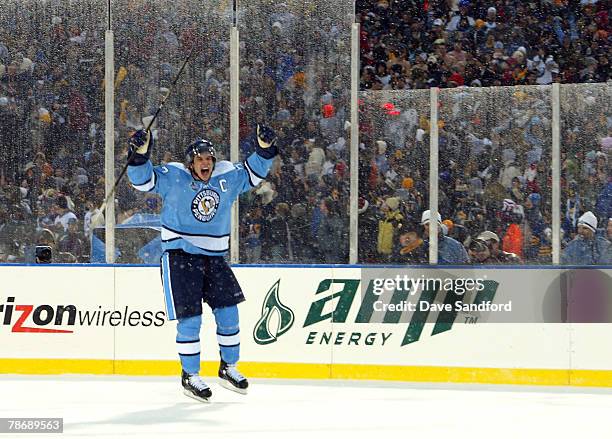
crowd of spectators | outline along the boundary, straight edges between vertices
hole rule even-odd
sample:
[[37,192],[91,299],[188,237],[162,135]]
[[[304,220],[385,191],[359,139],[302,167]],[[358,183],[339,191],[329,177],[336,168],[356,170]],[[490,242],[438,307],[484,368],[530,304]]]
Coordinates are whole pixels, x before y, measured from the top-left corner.
[[[265,182],[240,198],[240,262],[348,263],[350,23],[353,5],[253,1],[245,4],[240,15],[240,138],[244,140],[257,122],[265,121],[277,131],[281,153]],[[104,45],[105,11],[97,1],[86,0],[76,13],[67,3],[30,1],[30,9],[11,1],[0,14],[0,261],[34,261],[36,245],[50,245],[61,262],[89,261],[95,213],[104,198]],[[362,90],[378,90],[441,87],[607,81],[607,1],[576,7],[559,2],[438,2],[356,1],[358,19],[361,23]],[[471,94],[456,89],[440,97],[440,261],[452,263],[551,263],[550,96],[545,93],[513,88],[497,95]],[[115,18],[115,107],[116,175],[126,162],[125,140],[154,111],[188,53],[195,53],[154,128],[154,163],[181,161],[184,148],[196,136],[210,139],[224,158],[229,158],[229,13],[209,5],[195,6],[184,0],[172,3],[127,1],[117,7]],[[360,120],[359,261],[367,263],[425,263],[428,259],[428,177],[429,111],[417,105],[371,105],[375,92],[363,96]],[[578,221],[587,210],[594,212],[600,229],[607,227],[612,201],[609,163],[611,128],[609,100],[580,94],[584,107],[568,105],[562,133],[563,157],[563,244],[567,244],[578,232]],[[140,213],[157,213],[159,206],[152,195],[137,194],[124,180],[118,189],[115,204],[118,224]],[[252,152],[242,142],[241,158]]]
[[[0,16],[0,155],[0,231],[0,257],[2,261],[33,262],[35,244],[51,245],[56,253],[69,253],[56,248],[66,232],[54,225],[61,212],[59,203],[73,212],[84,248],[54,261],[88,260],[94,213],[104,198],[104,57],[105,3],[83,0],[76,9],[73,2],[28,0],[26,9],[20,1],[6,2]],[[293,249],[279,243],[283,230],[266,226],[260,261],[293,259],[344,262],[347,258],[348,223],[347,124],[349,90],[344,86],[350,78],[349,31],[353,6],[347,2],[343,8],[323,4],[314,8],[299,2],[277,4],[263,1],[246,4],[241,12],[241,64],[240,135],[243,140],[258,122],[267,122],[276,129],[282,149],[287,152],[284,163],[277,163],[267,183],[242,199],[241,230],[246,230],[259,209],[265,220],[281,228],[283,221],[298,215],[308,226],[299,245],[300,232],[284,230],[292,235]],[[113,23],[115,30],[115,110],[116,176],[125,164],[126,142],[131,132],[144,126],[143,117],[152,114],[169,87],[184,59],[191,52],[190,61],[153,129],[157,141],[152,158],[155,163],[182,161],[185,148],[196,136],[212,140],[221,158],[229,159],[229,33],[232,10],[215,9],[215,4],[196,4],[184,0],[175,2],[136,1],[114,2]],[[152,198],[135,193],[124,179],[115,196],[116,219],[118,224],[140,213],[152,212]],[[257,254],[257,249],[250,248],[256,240],[243,235],[244,254]],[[322,242],[320,249],[311,250],[313,234]],[[337,145],[335,156],[326,147],[334,141]],[[318,220],[311,225],[314,206]],[[118,240],[117,247],[131,246]],[[241,158],[251,151],[242,148]],[[258,19],[243,20],[249,14]],[[122,260],[118,262],[143,262],[139,260]]]
[[[439,95],[439,177],[438,194],[442,232],[463,244],[468,250],[482,232],[491,232],[502,249],[517,256],[516,261],[546,264],[552,263],[552,145],[550,89],[522,87],[442,90]],[[360,194],[362,207],[360,215],[360,259],[365,262],[403,262],[422,263],[428,261],[427,241],[420,216],[429,207],[429,91],[413,91],[410,99],[403,99],[395,93],[380,92],[364,97],[360,126],[363,148],[360,152]],[[598,233],[603,236],[612,211],[610,166],[608,162],[612,138],[608,85],[586,87],[562,88],[561,99],[562,131],[561,184],[561,233],[563,247],[576,237],[579,217],[589,210],[596,214]],[[378,240],[373,242],[371,230],[376,230]],[[361,230],[364,223],[370,231]]]
[[[387,91],[441,87],[439,102],[439,208],[444,218],[441,233],[464,244],[473,263],[509,263],[505,258],[487,257],[501,248],[514,255],[511,262],[551,263],[552,216],[551,195],[551,90],[525,87],[470,89],[465,87],[544,85],[552,83],[609,82],[609,2],[520,1],[427,1],[366,0],[357,2],[361,28],[361,89],[375,91],[366,96],[360,120],[360,140],[365,146],[360,153],[360,259],[364,262],[395,262],[422,263],[428,260],[427,237],[420,216],[429,207],[428,180],[429,112],[428,91],[411,90],[412,102],[403,102],[399,94]],[[590,210],[597,218],[598,235],[610,237],[605,230],[612,213],[612,174],[609,160],[612,144],[612,125],[609,84],[594,87],[564,86],[561,93],[562,205],[562,247],[577,237],[579,217]],[[599,261],[610,261],[609,248]],[[447,262],[462,263],[459,256]],[[480,239],[483,232],[494,239]],[[368,224],[369,231],[361,229],[361,224]]]
[[[76,2],[5,1],[0,17],[0,242],[0,261],[34,262],[36,245],[48,245],[53,249],[53,262],[89,262],[91,255],[91,237],[95,226],[103,225],[104,216],[97,216],[98,223],[92,225],[90,221],[105,198],[104,123],[104,91],[106,3],[89,0]],[[214,29],[207,30],[201,26],[197,14],[182,20],[179,10],[186,2],[176,2],[174,9],[152,2],[114,2],[115,36],[115,105],[116,176],[126,162],[126,140],[134,130],[143,127],[143,116],[151,115],[193,44],[199,47],[184,75],[185,83],[178,86],[171,99],[174,109],[166,112],[155,127],[155,134],[165,147],[155,151],[154,161],[181,160],[178,154],[196,133],[221,143],[228,121],[227,86],[222,91],[220,85],[225,79],[223,40]],[[116,221],[120,223],[135,214],[153,212],[151,197],[135,194],[124,179],[118,188],[115,200]],[[71,225],[57,223],[67,210],[71,213]],[[219,90],[215,93],[206,93],[212,82]],[[211,39],[209,43],[201,42],[205,32]],[[142,262],[138,260],[118,260],[122,262]]]
[[561,0],[416,0],[357,0],[361,30],[361,89],[376,90],[394,89],[398,90],[426,88],[430,87],[544,85],[554,82],[567,83],[604,82],[610,79],[610,2],[606,0],[593,1]]

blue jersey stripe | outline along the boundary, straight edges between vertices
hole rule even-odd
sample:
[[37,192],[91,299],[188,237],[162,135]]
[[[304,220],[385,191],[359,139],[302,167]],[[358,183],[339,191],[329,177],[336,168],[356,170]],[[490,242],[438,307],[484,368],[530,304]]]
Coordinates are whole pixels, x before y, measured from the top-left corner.
[[169,257],[169,253],[164,253],[162,257],[163,270],[163,275],[164,281],[163,283],[166,308],[169,320],[173,320],[176,319],[176,315],[174,307],[170,272]]

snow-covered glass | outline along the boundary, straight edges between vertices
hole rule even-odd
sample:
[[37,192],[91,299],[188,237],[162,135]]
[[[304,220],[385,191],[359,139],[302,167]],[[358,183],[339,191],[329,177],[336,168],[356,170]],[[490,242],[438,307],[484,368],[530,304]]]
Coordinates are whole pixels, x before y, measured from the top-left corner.
[[[608,83],[599,84],[574,84],[562,85],[560,89],[560,102],[561,178],[561,198],[560,202],[561,232],[561,263],[570,264],[609,264],[612,259],[612,250],[605,251],[604,238],[612,239],[612,156],[612,85]],[[582,231],[578,227],[579,222],[583,224]]]
[[423,212],[429,209],[429,195],[430,94],[428,90],[410,91],[370,91],[361,93],[359,102],[360,144],[359,151],[358,262],[366,263],[424,264],[429,260],[428,251],[423,241],[424,231],[421,222]]
[[466,247],[472,263],[477,264],[548,264],[552,262],[551,174],[552,130],[551,88],[542,86],[520,87],[458,88],[441,90],[439,97],[439,208],[443,221],[449,220],[445,232]]
[[[197,138],[209,139],[215,146],[219,160],[229,159],[229,39],[231,20],[231,4],[220,0],[200,2],[182,0],[170,2],[155,0],[136,2],[129,0],[113,0],[112,5],[112,23],[115,45],[115,165],[117,178],[126,161],[128,139],[135,130],[148,127],[149,121],[166,95],[167,99],[152,129],[155,142],[151,157],[154,165],[171,162],[183,163],[186,148]],[[159,263],[160,252],[159,217],[162,203],[158,195],[134,191],[125,176],[118,189],[116,197],[116,231],[117,263]],[[93,246],[98,256],[104,259],[103,243],[95,241]],[[171,85],[188,56],[189,60],[176,85]]]
[[350,88],[350,38],[354,3],[346,0],[318,1],[291,0],[284,2],[265,0],[251,0],[239,3],[238,19],[240,35],[240,121],[241,159],[251,153],[244,142],[258,122],[266,123],[277,131],[281,153],[265,182],[240,199],[240,261],[244,263],[348,263],[349,150]]
[[86,213],[90,203],[103,197],[105,187],[97,181],[103,177],[104,109],[104,32],[106,20],[106,2],[95,0],[70,1],[66,0],[4,0],[0,9],[0,230],[0,262],[35,262],[38,244],[39,262],[53,262],[68,263],[89,261]]

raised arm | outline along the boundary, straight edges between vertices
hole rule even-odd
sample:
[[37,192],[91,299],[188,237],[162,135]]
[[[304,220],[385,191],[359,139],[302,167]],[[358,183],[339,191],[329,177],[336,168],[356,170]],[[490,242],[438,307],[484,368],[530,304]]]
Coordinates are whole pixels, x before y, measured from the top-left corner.
[[278,148],[276,144],[277,137],[273,130],[266,126],[258,124],[256,132],[254,136],[248,141],[255,147],[255,152],[250,155],[243,163],[236,166],[240,180],[240,192],[245,192],[257,186],[266,177],[273,162],[274,157],[278,154]]
[[128,177],[133,187],[139,191],[148,192],[148,191],[159,192],[159,180],[162,174],[158,172],[156,172],[150,160],[150,154],[154,144],[154,140],[150,132],[143,130],[139,130],[132,135],[129,142],[128,163]]

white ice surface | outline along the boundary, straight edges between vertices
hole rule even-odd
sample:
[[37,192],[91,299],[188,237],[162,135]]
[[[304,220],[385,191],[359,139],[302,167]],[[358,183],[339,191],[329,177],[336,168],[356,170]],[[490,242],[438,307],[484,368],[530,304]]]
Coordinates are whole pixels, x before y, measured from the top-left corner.
[[172,439],[247,438],[251,439],[296,438],[431,438],[575,438],[612,438],[612,390],[553,387],[486,386],[409,384],[382,382],[251,380],[251,391],[246,397],[221,388],[215,379],[209,379],[214,399],[207,405],[182,395],[178,378],[70,375],[62,376],[30,376],[0,375],[0,417],[64,417],[64,435],[30,435],[20,434],[15,437],[165,438]]

